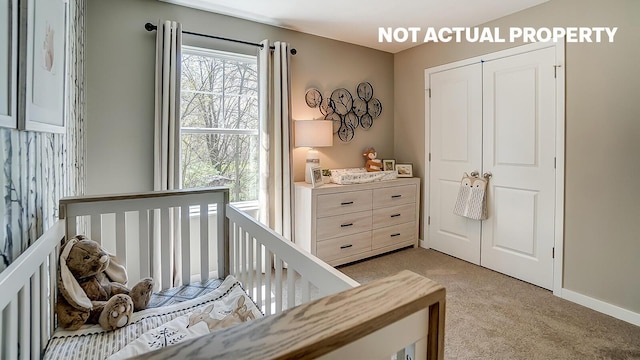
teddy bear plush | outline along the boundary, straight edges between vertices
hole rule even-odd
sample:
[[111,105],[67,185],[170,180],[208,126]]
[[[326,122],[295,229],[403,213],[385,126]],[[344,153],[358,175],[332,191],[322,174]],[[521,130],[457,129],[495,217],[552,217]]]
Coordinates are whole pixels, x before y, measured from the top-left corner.
[[59,262],[58,287],[59,293],[56,309],[59,324],[63,329],[74,330],[79,328],[84,324],[100,324],[103,329],[112,330],[125,326],[130,322],[132,313],[147,308],[153,289],[153,281],[150,277],[143,279],[130,289],[126,286],[127,280],[126,270],[113,255],[109,254],[96,242],[81,235],[79,235],[65,242],[61,250]]
[[366,160],[365,167],[367,171],[368,172],[372,172],[381,171],[382,169],[382,162],[380,159],[376,159],[377,155],[377,153],[374,148],[369,148],[364,152],[363,156],[364,156]]

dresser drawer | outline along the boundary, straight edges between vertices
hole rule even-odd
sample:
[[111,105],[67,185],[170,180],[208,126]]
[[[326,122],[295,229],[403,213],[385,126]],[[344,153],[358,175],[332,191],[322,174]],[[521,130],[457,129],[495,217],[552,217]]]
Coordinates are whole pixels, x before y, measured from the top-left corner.
[[408,223],[402,224],[384,228],[373,230],[372,249],[380,248],[404,242],[415,242],[417,234],[416,233],[416,221]]
[[343,192],[334,194],[318,195],[317,202],[317,208],[316,213],[318,218],[337,215],[357,212],[372,209],[372,190],[363,190],[361,191]]
[[377,208],[401,205],[416,202],[416,185],[405,185],[401,186],[389,187],[373,190],[373,208]]
[[396,225],[408,222],[412,222],[416,220],[415,207],[415,203],[391,207],[377,209],[373,210],[373,229]]
[[368,211],[364,211],[342,215],[328,217],[317,219],[316,232],[316,240],[319,242],[326,239],[358,233],[372,230],[372,210]]
[[327,262],[342,258],[367,252],[371,250],[371,231],[366,232],[323,241],[317,243],[317,256]]

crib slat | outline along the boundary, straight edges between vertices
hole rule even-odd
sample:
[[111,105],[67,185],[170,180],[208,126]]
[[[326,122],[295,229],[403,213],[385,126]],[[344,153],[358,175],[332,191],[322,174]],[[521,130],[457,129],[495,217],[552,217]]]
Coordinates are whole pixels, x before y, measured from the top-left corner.
[[217,217],[217,233],[215,242],[218,244],[217,252],[217,256],[218,278],[224,278],[230,274],[231,269],[230,264],[231,260],[229,232],[229,224],[226,215],[228,200],[228,193],[224,193],[221,200],[216,201]]
[[256,253],[256,296],[254,300],[258,304],[258,308],[262,308],[263,303],[262,288],[262,268],[263,250],[262,252],[263,246],[259,243],[257,244]]
[[248,234],[248,265],[248,284],[245,290],[246,290],[251,298],[255,300],[254,287],[255,289],[254,282],[254,276],[255,268],[254,257],[255,245],[254,247],[255,242],[254,238]]
[[101,215],[94,215],[89,217],[92,219],[90,221],[91,239],[101,244],[101,237],[102,221]]
[[18,300],[19,324],[17,328],[19,331],[19,335],[18,342],[21,350],[19,354],[20,359],[29,359],[31,347],[28,346],[30,337],[29,324],[31,323],[30,314],[30,288],[29,284],[27,284],[18,292]]
[[305,303],[310,301],[310,286],[309,282],[305,277],[301,277],[301,281],[302,303]]
[[147,210],[142,210],[138,212],[139,220],[138,219],[139,225],[140,253],[140,274],[141,278],[151,276],[150,271],[151,267],[150,264],[151,252],[149,238],[149,215]]
[[265,311],[266,315],[271,315],[272,311],[272,301],[273,301],[272,297],[271,284],[272,274],[271,270],[272,266],[272,258],[273,254],[265,245]]
[[6,354],[4,353],[6,352],[2,349],[5,349],[9,347],[6,343],[4,327],[4,310],[0,308],[0,358],[4,358]]
[[248,284],[249,262],[249,240],[250,234],[246,231],[243,228],[243,243],[242,247],[243,253],[243,272],[242,279],[243,277],[243,282],[242,282],[245,287],[245,289],[248,289]]
[[[57,299],[57,292],[54,290],[57,289],[57,258],[56,254],[58,254],[61,246],[56,246],[56,250],[49,254],[49,277],[48,275],[49,283],[49,288],[51,292],[49,295],[48,309],[49,313],[53,313]],[[49,316],[48,319],[47,339],[50,338],[52,333],[55,328],[55,316]]]
[[[48,314],[53,314],[53,308],[49,309],[49,300],[48,287],[49,275],[47,267],[47,261],[40,266],[40,292],[41,296],[40,305],[40,326],[38,326],[40,333],[40,349],[44,349],[47,343],[49,338],[48,327]],[[57,275],[52,275],[53,278]]]
[[66,219],[66,223],[67,229],[66,231],[67,235],[67,239],[73,237],[78,234],[77,233],[77,227],[76,216],[70,216]]
[[289,309],[295,307],[295,270],[293,270],[290,266],[287,270],[287,304],[285,309]]
[[238,233],[238,244],[239,260],[237,277],[240,282],[244,285],[245,281],[244,277],[245,255],[246,250],[245,249],[245,245],[244,241],[245,233],[244,229],[240,225],[238,228],[239,235]]
[[208,203],[201,203],[200,206],[200,227],[201,267],[201,281],[204,282],[209,279],[209,224],[208,207]]
[[40,290],[40,271],[38,269],[31,278],[31,287],[32,291],[30,309],[31,307],[31,327],[30,325],[31,332],[30,337],[32,358],[40,358],[40,320],[41,303],[43,302]]
[[180,219],[181,233],[181,244],[182,266],[182,278],[183,284],[190,284],[191,270],[190,257],[191,253],[190,246],[190,225],[189,206],[182,206],[181,209]]
[[125,212],[118,212],[115,217],[116,235],[116,255],[121,263],[126,266],[127,262],[126,239],[126,233]]
[[238,276],[239,268],[239,231],[238,226],[235,222],[233,225],[233,232],[232,230],[233,238],[233,259],[234,257],[233,264],[233,274],[234,276]]
[[275,262],[274,267],[275,265],[275,275],[276,273],[275,282],[275,297],[276,303],[275,314],[278,314],[282,312],[283,293],[282,288],[282,266],[283,268],[282,260],[278,256],[274,254]]
[[162,289],[167,289],[172,287],[171,268],[171,243],[169,208],[161,208],[161,235],[160,233],[161,240],[161,264],[153,264],[161,267],[161,279]]
[[2,356],[3,359],[16,359],[18,356],[17,352],[18,346],[18,332],[14,330],[18,327],[18,299],[14,298],[5,308],[3,316],[3,334],[4,336]]

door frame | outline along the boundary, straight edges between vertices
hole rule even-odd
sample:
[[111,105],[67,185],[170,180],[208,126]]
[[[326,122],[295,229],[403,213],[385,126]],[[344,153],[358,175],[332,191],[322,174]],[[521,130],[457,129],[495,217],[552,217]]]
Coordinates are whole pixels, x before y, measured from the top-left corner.
[[555,48],[556,60],[556,106],[555,147],[556,161],[555,184],[554,244],[553,279],[553,294],[562,298],[563,280],[564,210],[565,174],[565,48],[564,38],[555,43],[535,43],[523,45],[442,65],[425,69],[425,80],[424,84],[425,94],[425,178],[424,185],[423,224],[425,224],[424,237],[424,242],[421,242],[421,246],[427,249],[431,247],[429,236],[428,222],[430,207],[430,162],[429,158],[430,150],[430,134],[431,130],[430,107],[430,75],[436,73],[460,67],[515,55],[551,47]]

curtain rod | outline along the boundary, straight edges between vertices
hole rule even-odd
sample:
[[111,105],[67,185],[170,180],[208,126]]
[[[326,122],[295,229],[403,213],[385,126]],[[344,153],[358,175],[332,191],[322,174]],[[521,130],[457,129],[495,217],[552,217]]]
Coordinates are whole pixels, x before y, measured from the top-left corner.
[[[248,45],[250,45],[262,48],[264,47],[263,44],[255,43],[239,40],[227,38],[211,35],[198,33],[187,31],[182,31],[183,33],[198,36],[227,41]],[[146,23],[144,28],[148,31],[152,31],[157,30],[157,26],[150,23]],[[294,47],[290,51],[291,55],[296,55],[297,51]],[[270,46],[270,50],[275,50],[275,46]]]

